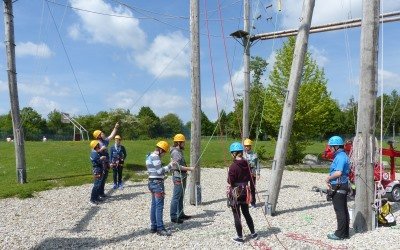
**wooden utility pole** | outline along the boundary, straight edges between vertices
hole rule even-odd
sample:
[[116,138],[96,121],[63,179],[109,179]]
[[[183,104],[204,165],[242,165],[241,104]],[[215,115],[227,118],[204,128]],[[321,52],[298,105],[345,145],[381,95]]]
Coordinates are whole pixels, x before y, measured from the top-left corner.
[[20,121],[20,115],[17,83],[16,72],[15,53],[14,30],[13,17],[12,0],[4,0],[4,11],[5,33],[5,42],[7,58],[7,69],[9,89],[11,108],[11,114],[12,118],[14,139],[16,162],[17,182],[21,183],[26,183],[26,165],[25,158],[24,139],[24,135],[22,125]]
[[201,129],[201,99],[200,76],[200,57],[199,44],[200,46],[199,37],[199,5],[198,0],[190,0],[190,27],[191,49],[191,88],[192,110],[191,136],[190,153],[190,165],[195,168],[190,177],[190,204],[195,205],[201,204],[201,200],[200,169],[200,151]]
[[266,213],[271,215],[275,214],[276,207],[281,184],[282,177],[288,145],[290,139],[290,135],[294,118],[296,102],[301,79],[308,42],[309,30],[310,29],[315,0],[305,0],[303,4],[302,14],[300,26],[296,41],[287,92],[282,115],[277,144],[276,147],[270,180],[269,187],[266,198],[265,209]]
[[372,207],[374,204],[374,165],[375,161],[374,156],[376,146],[375,143],[375,123],[377,88],[378,43],[380,2],[379,0],[363,0],[361,32],[361,53],[360,51],[361,58],[359,100],[357,116],[357,132],[355,141],[360,142],[357,151],[360,153],[356,159],[356,187],[357,193],[355,199],[355,217],[353,227],[356,232],[363,232],[371,230],[375,228],[375,214]]
[[[250,80],[250,44],[251,46],[250,40],[250,36],[248,35],[243,37],[244,55],[243,53],[244,71],[244,82],[243,105],[243,121],[242,119],[243,133],[242,131],[243,140],[249,137],[249,102]],[[250,14],[250,5],[249,0],[244,0],[244,31],[249,34],[250,30],[250,22],[249,18]]]

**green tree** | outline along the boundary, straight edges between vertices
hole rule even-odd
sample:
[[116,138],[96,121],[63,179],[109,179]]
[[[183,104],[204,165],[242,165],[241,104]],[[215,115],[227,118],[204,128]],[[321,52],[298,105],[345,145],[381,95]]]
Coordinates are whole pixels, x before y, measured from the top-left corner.
[[376,103],[377,110],[376,115],[376,127],[377,135],[380,136],[380,122],[383,118],[383,137],[391,137],[393,132],[393,124],[395,128],[399,128],[400,122],[400,97],[397,91],[393,90],[390,94],[383,94],[383,113],[381,113],[381,100],[382,96],[378,97]]
[[169,113],[160,119],[161,124],[162,128],[163,137],[170,138],[172,138],[175,134],[180,133],[184,133],[183,130],[183,123],[181,119],[175,114]]
[[138,120],[138,128],[137,126],[138,134],[140,139],[145,139],[156,138],[160,136],[161,136],[161,125],[160,118],[152,111],[150,107],[141,107],[141,108],[137,116]]
[[56,136],[60,135],[64,136],[73,134],[73,125],[69,123],[64,123],[61,121],[62,116],[61,112],[57,110],[53,110],[48,114],[47,118],[47,125],[49,134],[55,135]]
[[46,120],[42,118],[40,114],[32,108],[30,107],[25,107],[21,110],[20,114],[21,118],[21,122],[24,129],[25,140],[41,140],[47,130],[47,127]]
[[0,138],[3,139],[5,138],[13,135],[13,131],[11,114],[9,111],[9,113],[4,115],[0,115]]
[[201,112],[201,135],[204,136],[211,136],[213,134],[214,130],[214,123],[210,121],[206,115],[202,110]]
[[[292,131],[290,138],[286,162],[289,163],[297,163],[302,159],[305,148],[308,144],[310,139],[318,138],[328,130],[331,122],[334,109],[338,104],[331,98],[330,94],[327,90],[327,81],[323,69],[320,69],[307,51],[303,70],[301,82],[299,90],[293,124]],[[264,110],[269,111],[263,115],[267,125],[272,136],[276,137],[278,133],[282,116],[283,106],[286,97],[292,62],[295,43],[295,37],[290,37],[283,45],[283,46],[277,53],[275,63],[269,77],[271,83],[267,86]]]

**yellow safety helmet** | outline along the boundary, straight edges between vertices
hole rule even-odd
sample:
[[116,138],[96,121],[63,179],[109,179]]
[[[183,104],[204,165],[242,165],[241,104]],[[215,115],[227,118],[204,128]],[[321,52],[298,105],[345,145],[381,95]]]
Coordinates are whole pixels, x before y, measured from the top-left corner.
[[253,141],[247,138],[247,139],[244,140],[244,146],[252,146],[253,142]]
[[93,132],[93,136],[95,139],[99,139],[97,138],[100,136],[102,132],[101,130],[96,130]]
[[117,136],[116,134],[115,139],[117,139],[121,140],[121,138],[118,134]]
[[185,136],[182,134],[176,134],[173,139],[175,143],[176,142],[184,142],[185,140]]
[[155,145],[158,147],[162,149],[166,152],[168,152],[169,148],[169,146],[168,142],[164,141],[160,141]]
[[97,140],[92,140],[90,143],[90,147],[91,149],[95,149],[98,144],[99,146],[99,141]]

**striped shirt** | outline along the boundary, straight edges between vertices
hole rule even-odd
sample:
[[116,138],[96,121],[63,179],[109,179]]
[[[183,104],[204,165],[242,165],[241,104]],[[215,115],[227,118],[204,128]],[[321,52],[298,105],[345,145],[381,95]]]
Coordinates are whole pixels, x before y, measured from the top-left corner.
[[146,156],[146,165],[150,180],[155,178],[160,179],[164,179],[165,175],[165,173],[169,172],[171,168],[170,164],[169,164],[166,166],[162,166],[162,163],[160,158],[158,154],[154,152],[152,153],[151,153]]
[[258,155],[254,151],[250,150],[252,151],[249,151],[244,154],[244,158],[247,160],[253,174],[260,174],[260,167],[258,159]]

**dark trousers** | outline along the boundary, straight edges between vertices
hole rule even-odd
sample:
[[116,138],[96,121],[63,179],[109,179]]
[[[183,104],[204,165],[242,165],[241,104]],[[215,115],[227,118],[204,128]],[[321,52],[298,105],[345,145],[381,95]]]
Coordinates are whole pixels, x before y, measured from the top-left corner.
[[99,189],[99,195],[105,195],[104,190],[106,181],[108,176],[108,171],[109,173],[108,169],[104,170],[103,171],[103,177],[102,175],[101,183]]
[[251,204],[254,205],[256,204],[256,187],[255,189],[256,183],[256,175],[254,174],[252,174],[252,180],[250,182],[250,188],[252,199],[252,200]]
[[123,166],[119,165],[118,166],[113,168],[113,180],[114,184],[122,184],[122,174]]
[[349,216],[347,204],[347,195],[345,194],[339,193],[335,193],[332,200],[334,209],[336,215],[337,223],[337,229],[335,232],[336,237],[345,238],[349,237]]
[[239,204],[235,206],[232,207],[232,211],[233,213],[235,226],[238,238],[239,237],[243,237],[243,230],[241,222],[241,211],[245,219],[247,224],[252,234],[255,232],[254,228],[254,224],[251,216],[249,212],[249,209],[248,204],[244,203],[245,204]]
[[99,191],[101,183],[102,178],[100,177],[96,178],[96,176],[94,176],[94,178],[93,187],[91,192],[91,196],[90,200],[94,202],[99,200],[99,195],[100,195]]

